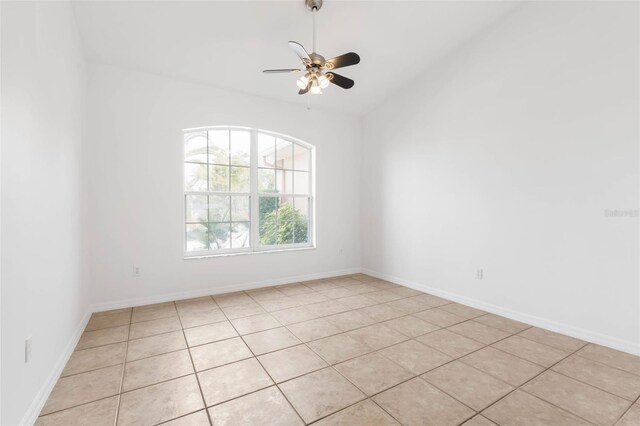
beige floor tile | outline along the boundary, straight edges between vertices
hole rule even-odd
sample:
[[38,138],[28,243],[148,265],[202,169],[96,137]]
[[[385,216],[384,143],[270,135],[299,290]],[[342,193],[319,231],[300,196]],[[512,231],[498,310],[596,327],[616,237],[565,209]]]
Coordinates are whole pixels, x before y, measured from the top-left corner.
[[305,345],[300,345],[269,353],[258,357],[260,362],[274,380],[278,383],[309,373],[326,367],[327,363]]
[[210,415],[214,426],[234,426],[238,425],[255,426],[263,425],[294,426],[304,424],[288,402],[276,387],[271,387],[216,406],[209,409]]
[[132,361],[143,358],[183,349],[187,348],[182,330],[161,334],[135,340],[129,341],[127,352],[127,361]]
[[389,306],[385,305],[375,305],[358,309],[357,311],[369,317],[373,320],[377,322],[381,322],[400,317],[404,315],[403,313]]
[[284,293],[283,293],[276,288],[272,287],[263,288],[248,290],[247,292],[254,300],[259,302],[269,300],[275,299],[279,299],[285,297]]
[[441,390],[477,411],[481,411],[514,389],[512,386],[476,369],[466,365],[458,361],[454,361],[420,376]]
[[253,333],[274,328],[281,327],[281,325],[271,314],[259,314],[252,316],[246,317],[234,320],[231,321],[237,332],[241,335]]
[[351,331],[346,334],[359,341],[371,349],[376,350],[387,347],[408,339],[406,336],[393,329],[382,324],[376,324]]
[[282,325],[287,325],[312,319],[319,317],[308,310],[304,307],[300,306],[301,307],[296,307],[274,312],[270,314],[277,319]]
[[294,324],[288,326],[289,331],[290,331],[303,342],[308,342],[340,333],[342,331],[330,322],[323,318],[318,318]]
[[442,305],[441,307],[429,309],[415,314],[413,315],[428,322],[441,327],[448,327],[465,321],[465,318],[459,316],[441,309]]
[[180,312],[179,314],[182,327],[189,328],[209,324],[228,320],[221,310],[217,308],[209,308],[201,310]]
[[542,372],[544,368],[538,365],[506,353],[490,347],[485,348],[461,358],[461,361],[478,369],[494,376],[514,386],[519,386],[532,378]]
[[497,426],[495,423],[485,417],[481,415],[477,415],[471,419],[463,424],[462,426]]
[[99,311],[95,312],[91,315],[94,317],[105,315],[110,315],[124,312],[128,312],[130,313],[132,312],[132,308],[128,307],[130,308],[113,309],[115,310]]
[[444,329],[423,335],[415,339],[454,358],[458,358],[477,350],[481,349],[484,345],[476,341],[457,334]]
[[627,411],[616,425],[617,426],[636,426],[640,425],[640,405],[636,404],[632,404],[634,405]]
[[242,339],[238,337],[196,347],[190,349],[190,351],[196,371],[200,371],[216,367],[244,359],[249,358],[253,355]]
[[318,292],[312,291],[312,293],[308,293],[299,295],[289,296],[298,303],[299,306],[302,306],[316,303],[323,302],[331,300],[330,298]]
[[134,308],[131,320],[132,323],[144,321],[154,320],[164,318],[177,317],[177,312],[175,306],[176,305],[172,302],[168,304],[162,304],[138,308]]
[[296,283],[294,284],[290,284],[279,286],[277,286],[277,289],[287,296],[293,296],[311,293],[315,291],[302,284]]
[[314,426],[352,426],[356,425],[365,426],[396,426],[401,424],[396,421],[376,404],[370,400],[365,400],[340,411],[321,420],[314,424]]
[[491,420],[502,426],[587,426],[589,423],[557,407],[519,390],[512,393],[484,411],[482,414]]
[[449,300],[445,299],[433,295],[427,294],[423,294],[418,296],[412,296],[411,299],[419,301],[425,305],[430,308],[441,306],[446,304],[453,303]]
[[518,333],[526,329],[531,327],[530,325],[513,320],[500,316],[493,314],[488,314],[475,318],[475,322],[476,321],[495,328],[511,333]]
[[548,367],[558,362],[570,354],[570,353],[515,335],[494,344],[492,346],[503,351],[543,366]]
[[615,423],[631,404],[630,402],[583,383],[551,371],[547,371],[524,386],[523,390],[548,402],[566,410],[598,425],[610,425]]
[[441,306],[440,308],[448,312],[463,318],[468,319],[472,319],[486,314],[486,312],[481,310],[457,303],[452,303]]
[[369,284],[364,283],[357,285],[351,286],[348,288],[352,293],[357,295],[362,294],[364,294],[372,292],[379,290],[373,286]]
[[197,373],[207,407],[215,405],[229,400],[273,385],[273,381],[269,377],[260,364],[255,358],[250,358],[245,360]]
[[203,409],[204,405],[195,375],[191,375],[136,390],[122,394],[121,399],[118,418],[118,426],[140,426],[153,425],[173,419]]
[[371,349],[359,341],[345,334],[341,334],[310,342],[308,346],[330,364],[334,364],[371,352]]
[[128,339],[129,331],[129,325],[103,329],[94,331],[84,332],[81,337],[76,347],[76,350],[86,349],[94,347],[126,341]]
[[374,320],[360,312],[356,311],[349,311],[325,317],[325,319],[335,326],[340,330],[344,332],[371,325],[376,322]]
[[321,290],[320,294],[331,299],[335,299],[347,297],[352,296],[356,294],[348,288],[342,287],[338,288],[328,290],[322,291]]
[[42,415],[69,408],[79,405],[116,395],[119,393],[122,373],[122,365],[118,365],[62,378],[58,380],[44,406],[40,414]]
[[214,295],[213,298],[215,301],[221,308],[233,306],[244,305],[248,304],[250,305],[256,302],[248,295],[244,292],[238,292],[236,293],[230,293],[219,295]]
[[188,350],[181,350],[138,360],[126,363],[125,367],[122,391],[124,392],[165,381],[195,373]]
[[208,426],[210,425],[208,417],[206,411],[202,410],[176,419],[162,424],[162,426]]
[[378,304],[377,302],[370,298],[366,297],[366,294],[357,294],[359,295],[338,299],[337,301],[347,306],[352,309],[357,309],[370,306]]
[[567,352],[573,352],[579,349],[586,344],[586,342],[567,336],[556,333],[536,327],[532,327],[519,333],[519,335],[539,343],[545,344]]
[[321,317],[327,316],[350,310],[349,307],[336,300],[331,300],[317,303],[312,303],[304,307],[315,315]]
[[471,320],[449,327],[448,330],[485,344],[490,344],[496,342],[509,336],[511,334],[500,330],[499,330]]
[[131,311],[124,311],[111,314],[103,315],[93,315],[86,326],[85,331],[94,331],[100,329],[125,325],[129,324],[131,321]]
[[221,307],[225,315],[231,320],[246,317],[248,316],[266,313],[265,309],[262,308],[259,304],[254,302],[253,304],[236,305],[227,307]]
[[168,317],[170,318],[165,318],[135,323],[131,324],[130,339],[136,339],[168,332],[180,330],[181,326],[180,322],[177,317]]
[[219,311],[216,313],[221,314],[221,312],[219,308],[216,304],[211,297],[203,300],[196,300],[188,302],[180,303],[176,303],[176,307],[179,317],[185,317],[191,315],[203,314],[208,312],[212,312]]
[[388,290],[378,290],[378,291],[367,293],[367,297],[379,303],[383,303],[390,302],[396,300],[402,299],[404,296],[399,295],[392,292]]
[[280,388],[302,418],[308,423],[338,411],[365,398],[364,394],[343,377],[331,368],[326,368],[280,384]]
[[390,414],[404,425],[411,426],[416,425],[425,426],[429,425],[440,426],[458,425],[475,414],[474,411],[447,395],[420,378],[416,378],[397,386],[374,397],[374,401]]
[[179,310],[181,306],[191,305],[192,304],[207,305],[211,306],[216,304],[213,300],[212,296],[202,296],[193,298],[176,300],[175,302],[177,310]]
[[608,365],[640,376],[640,357],[598,345],[590,344],[578,352],[579,355]]
[[234,328],[229,321],[224,321],[191,328],[184,329],[184,333],[188,344],[191,347],[226,339],[238,336]]
[[124,358],[126,347],[126,343],[122,342],[73,352],[62,373],[61,377],[115,365],[124,363]]
[[370,282],[375,281],[378,279],[376,278],[371,276],[363,273],[354,273],[356,274],[349,275],[349,277],[355,280],[362,282]]
[[411,314],[423,311],[429,309],[430,307],[423,303],[417,300],[409,298],[402,299],[389,302],[385,303],[386,306],[389,306],[405,314]]
[[413,316],[410,315],[401,317],[384,322],[383,324],[405,335],[406,336],[414,338],[439,329],[439,327]]
[[299,339],[294,336],[286,327],[281,327],[252,334],[246,335],[243,338],[251,350],[255,355],[259,355],[288,347],[297,345],[301,343]]
[[301,283],[315,291],[321,291],[339,287],[339,286],[326,280],[321,279],[315,280],[305,281]]
[[448,362],[453,359],[449,356],[414,340],[409,340],[379,351],[380,354],[388,358],[416,375],[422,374]]
[[399,285],[386,281],[382,280],[377,280],[375,281],[369,282],[369,284],[377,288],[377,289],[384,290],[395,288],[397,288]]
[[271,299],[257,302],[268,312],[276,311],[293,307],[300,306],[299,302],[292,298],[287,296],[282,297],[277,299]]
[[327,281],[331,282],[339,286],[344,287],[348,287],[361,284],[361,283],[365,281],[358,280],[352,277],[348,276],[342,276],[338,277],[332,277],[327,279]]
[[552,368],[553,370],[560,373],[596,387],[631,401],[635,401],[640,395],[640,377],[633,374],[577,355],[573,355]]
[[366,394],[370,396],[396,385],[413,377],[413,373],[406,370],[399,365],[376,353],[371,353],[334,366],[338,372],[339,372]]
[[36,420],[35,426],[84,426],[88,425],[95,426],[113,426],[115,422],[118,404],[118,396],[111,397],[58,412],[41,417]]
[[389,290],[396,294],[400,295],[404,297],[410,297],[424,294],[426,294],[422,292],[417,290],[406,287],[400,286],[399,286]]

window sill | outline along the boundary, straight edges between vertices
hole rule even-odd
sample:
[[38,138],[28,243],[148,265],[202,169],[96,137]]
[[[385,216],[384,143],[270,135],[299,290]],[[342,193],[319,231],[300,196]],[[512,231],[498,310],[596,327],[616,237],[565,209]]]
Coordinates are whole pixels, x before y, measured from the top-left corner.
[[281,249],[277,249],[257,251],[250,251],[230,253],[210,254],[202,254],[189,256],[187,255],[184,256],[184,260],[204,259],[209,258],[227,257],[236,256],[241,256],[261,254],[277,253],[299,251],[315,250],[317,248],[314,246],[308,246],[310,247],[289,248]]

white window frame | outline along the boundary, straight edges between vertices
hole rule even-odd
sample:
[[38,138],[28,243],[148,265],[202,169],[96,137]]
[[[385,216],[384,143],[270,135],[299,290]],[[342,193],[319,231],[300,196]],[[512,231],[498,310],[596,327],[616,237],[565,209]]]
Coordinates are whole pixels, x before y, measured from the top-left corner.
[[[182,185],[183,189],[182,202],[182,221],[183,251],[185,259],[223,256],[239,254],[251,254],[282,251],[299,250],[315,248],[315,146],[290,136],[267,130],[236,126],[209,126],[194,128],[184,129],[182,133]],[[249,193],[210,191],[193,192],[184,190],[185,166],[186,162],[185,139],[185,133],[204,132],[211,130],[241,130],[250,132],[250,189]],[[245,248],[236,248],[193,251],[187,251],[186,224],[186,195],[214,195],[250,197],[250,246]],[[258,133],[276,137],[301,146],[309,150],[309,195],[282,193],[264,193],[258,191]],[[267,245],[261,245],[259,237],[259,200],[260,196],[274,197],[307,198],[309,203],[308,212],[309,217],[308,226],[308,242],[302,243]]]

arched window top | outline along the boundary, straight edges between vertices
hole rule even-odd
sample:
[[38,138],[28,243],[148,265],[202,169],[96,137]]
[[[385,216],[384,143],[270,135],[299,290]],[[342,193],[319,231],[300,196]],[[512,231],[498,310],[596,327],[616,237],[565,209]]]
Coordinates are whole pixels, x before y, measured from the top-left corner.
[[186,257],[246,252],[254,252],[313,247],[314,177],[314,147],[298,139],[274,132],[235,126],[215,126],[184,130],[184,187],[185,229],[184,249]]

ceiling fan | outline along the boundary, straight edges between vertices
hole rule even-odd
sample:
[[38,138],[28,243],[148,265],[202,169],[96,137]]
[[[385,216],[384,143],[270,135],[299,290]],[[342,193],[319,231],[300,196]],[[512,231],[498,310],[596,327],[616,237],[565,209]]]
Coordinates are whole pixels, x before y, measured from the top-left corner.
[[307,93],[314,94],[322,94],[322,90],[328,87],[330,83],[334,84],[345,89],[351,89],[354,85],[354,81],[332,71],[336,69],[358,64],[360,62],[360,58],[358,54],[351,52],[327,60],[321,55],[316,52],[315,21],[315,14],[322,6],[323,0],[305,0],[305,4],[313,13],[313,52],[309,54],[302,45],[294,41],[289,41],[290,46],[302,61],[305,69],[272,69],[262,71],[265,73],[280,73],[305,72],[305,74],[296,81],[300,96]]

